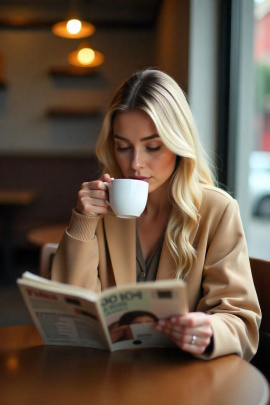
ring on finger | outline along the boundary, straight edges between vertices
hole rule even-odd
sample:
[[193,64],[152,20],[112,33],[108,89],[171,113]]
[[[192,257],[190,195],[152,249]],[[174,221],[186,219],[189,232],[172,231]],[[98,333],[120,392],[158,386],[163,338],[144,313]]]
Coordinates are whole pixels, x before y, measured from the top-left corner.
[[193,345],[195,344],[197,337],[194,335],[193,334],[191,340],[190,344]]

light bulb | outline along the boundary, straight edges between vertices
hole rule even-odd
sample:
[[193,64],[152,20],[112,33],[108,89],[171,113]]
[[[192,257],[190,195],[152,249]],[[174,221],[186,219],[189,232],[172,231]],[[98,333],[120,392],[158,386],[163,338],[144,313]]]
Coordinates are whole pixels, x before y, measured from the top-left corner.
[[72,19],[67,22],[66,27],[69,33],[72,34],[77,34],[81,31],[82,25],[80,20],[76,19]]
[[93,49],[89,48],[84,48],[80,50],[79,49],[77,57],[79,62],[83,65],[88,65],[92,63],[95,58],[95,53]]

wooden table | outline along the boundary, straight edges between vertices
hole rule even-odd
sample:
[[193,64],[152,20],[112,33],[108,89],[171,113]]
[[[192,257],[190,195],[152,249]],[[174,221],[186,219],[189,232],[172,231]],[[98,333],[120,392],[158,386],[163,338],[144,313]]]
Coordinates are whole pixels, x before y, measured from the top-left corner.
[[248,363],[233,355],[223,357],[210,361],[197,360],[174,349],[139,349],[120,351],[112,353],[95,349],[63,346],[44,346],[35,326],[29,325],[0,328],[0,403],[22,405],[20,404],[81,405],[89,404],[98,405],[166,405],[199,405],[262,405],[268,403],[269,391],[268,383],[259,371]]
[[67,228],[68,224],[54,224],[45,226],[38,227],[33,229],[28,232],[27,237],[28,241],[34,245],[41,247],[45,244],[48,243],[59,243],[63,235],[66,228]]

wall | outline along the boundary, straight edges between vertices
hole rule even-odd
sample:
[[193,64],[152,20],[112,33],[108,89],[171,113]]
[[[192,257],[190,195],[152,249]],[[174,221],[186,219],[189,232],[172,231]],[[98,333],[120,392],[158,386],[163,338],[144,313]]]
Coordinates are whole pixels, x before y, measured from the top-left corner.
[[156,47],[157,63],[160,67],[171,75],[179,84],[185,93],[188,93],[189,48],[190,44],[190,0],[169,0],[162,3],[157,26],[157,36]]
[[[34,228],[45,225],[59,223],[68,223],[70,218],[72,208],[76,205],[78,191],[82,182],[98,178],[100,174],[100,166],[94,157],[89,156],[71,157],[62,156],[30,155],[18,155],[0,156],[0,179],[1,189],[30,190],[34,193],[34,198],[30,205],[14,205],[12,211],[12,220],[14,229],[12,238],[15,245],[19,247],[30,247],[27,238],[27,232]],[[6,215],[6,209],[0,205],[0,214]],[[4,240],[8,235],[0,235],[0,240]],[[0,218],[0,224],[3,219],[2,215]]]
[[[113,92],[120,82],[137,69],[154,63],[155,59],[154,50],[154,34],[152,30],[97,30],[92,41],[93,47],[104,53],[106,62],[100,67],[98,76],[88,77],[53,77],[47,72],[53,67],[60,67],[67,66],[66,58],[68,53],[76,49],[79,42],[75,40],[69,40],[56,37],[48,30],[19,30],[1,29],[0,34],[0,54],[3,58],[3,64],[4,78],[7,84],[6,90],[0,90],[0,153],[5,154],[30,152],[41,153],[89,154],[93,151],[102,118],[102,113],[107,106]],[[50,117],[46,115],[48,109],[54,107],[81,108],[96,107],[101,110],[101,117],[68,118]]]

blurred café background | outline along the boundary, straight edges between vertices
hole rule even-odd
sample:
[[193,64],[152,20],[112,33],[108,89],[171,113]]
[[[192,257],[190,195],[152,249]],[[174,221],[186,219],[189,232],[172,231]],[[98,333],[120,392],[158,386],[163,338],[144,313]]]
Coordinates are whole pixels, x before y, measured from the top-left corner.
[[41,247],[45,241],[54,242],[68,222],[81,182],[97,178],[100,168],[95,158],[95,144],[104,113],[113,93],[120,83],[136,70],[149,66],[160,68],[174,77],[186,93],[196,120],[202,142],[217,168],[220,184],[238,200],[248,243],[250,256],[270,260],[270,0],[76,0],[0,0],[0,230],[1,234],[0,303],[6,303],[7,292],[12,289],[14,310],[12,321],[6,318],[5,323],[14,322],[15,304],[18,299],[15,280],[26,269],[38,273]]

